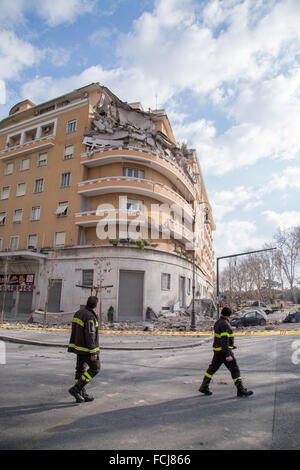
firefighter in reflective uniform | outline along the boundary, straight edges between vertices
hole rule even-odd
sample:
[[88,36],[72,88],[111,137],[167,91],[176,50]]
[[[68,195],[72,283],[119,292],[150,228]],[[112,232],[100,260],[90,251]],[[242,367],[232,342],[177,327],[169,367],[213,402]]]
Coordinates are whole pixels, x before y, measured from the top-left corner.
[[75,398],[78,403],[86,401],[92,401],[94,398],[86,393],[85,387],[100,371],[99,345],[98,322],[98,316],[95,310],[98,302],[98,298],[94,296],[90,296],[85,307],[76,312],[72,321],[72,328],[70,340],[68,347],[68,352],[76,353],[77,357],[75,377],[75,385],[69,389],[69,393]]
[[213,345],[214,355],[212,361],[204,375],[203,381],[199,389],[200,392],[206,395],[212,395],[212,393],[209,389],[209,385],[214,373],[219,369],[222,364],[224,364],[230,372],[234,383],[237,389],[237,396],[241,397],[253,395],[253,392],[244,388],[242,381],[238,364],[233,354],[232,350],[236,348],[234,345],[234,335],[231,327],[229,318],[232,312],[229,307],[224,307],[221,311],[221,318],[214,323],[214,340]]

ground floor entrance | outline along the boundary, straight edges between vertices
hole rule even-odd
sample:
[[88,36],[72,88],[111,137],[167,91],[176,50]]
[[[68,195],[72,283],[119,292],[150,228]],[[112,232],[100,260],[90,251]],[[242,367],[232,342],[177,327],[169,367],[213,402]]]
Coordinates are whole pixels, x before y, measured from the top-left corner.
[[144,272],[124,270],[120,270],[119,277],[119,286],[118,309],[118,320],[121,321],[127,320],[134,321],[141,321],[143,318],[143,308],[144,286]]

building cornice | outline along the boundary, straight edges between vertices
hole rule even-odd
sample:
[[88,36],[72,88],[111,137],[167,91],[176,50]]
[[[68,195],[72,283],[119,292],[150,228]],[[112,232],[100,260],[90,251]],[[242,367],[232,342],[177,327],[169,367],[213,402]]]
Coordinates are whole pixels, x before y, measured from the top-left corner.
[[62,107],[35,117],[21,121],[13,125],[3,128],[5,129],[0,129],[0,135],[2,135],[15,130],[20,129],[25,125],[27,126],[31,123],[38,123],[39,121],[44,122],[45,118],[48,120],[50,118],[62,114],[71,110],[79,108],[90,104],[88,99],[82,99],[74,103],[71,103]]

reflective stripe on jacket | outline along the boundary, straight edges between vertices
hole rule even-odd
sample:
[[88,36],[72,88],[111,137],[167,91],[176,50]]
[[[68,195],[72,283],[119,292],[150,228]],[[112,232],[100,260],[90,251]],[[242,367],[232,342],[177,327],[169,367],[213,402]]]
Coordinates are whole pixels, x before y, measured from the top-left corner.
[[68,347],[68,352],[72,352],[78,354],[88,354],[93,355],[99,352],[99,344],[98,321],[97,317],[93,310],[86,307],[75,313],[72,322],[72,328],[70,340]]
[[214,323],[214,335],[213,350],[225,353],[226,357],[230,355],[231,351],[234,347],[234,334],[229,322],[223,317],[222,317]]

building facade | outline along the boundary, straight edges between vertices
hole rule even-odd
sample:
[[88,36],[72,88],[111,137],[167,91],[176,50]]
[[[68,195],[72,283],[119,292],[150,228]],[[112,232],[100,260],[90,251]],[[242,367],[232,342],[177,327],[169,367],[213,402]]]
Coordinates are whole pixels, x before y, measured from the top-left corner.
[[145,320],[150,309],[157,313],[165,310],[188,307],[193,298],[211,298],[213,294],[213,268],[212,233],[215,229],[212,214],[196,152],[177,145],[165,110],[144,111],[140,103],[127,104],[120,100],[106,87],[94,83],[60,97],[38,105],[26,100],[14,106],[7,117],[0,122],[0,309],[8,316],[28,315],[34,309],[46,309],[50,312],[72,312],[84,304],[92,286],[96,288],[101,300],[100,308],[105,318],[110,308],[115,320]]

